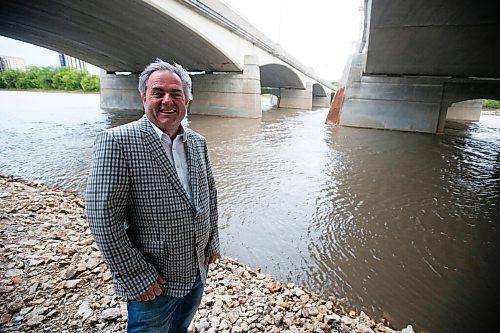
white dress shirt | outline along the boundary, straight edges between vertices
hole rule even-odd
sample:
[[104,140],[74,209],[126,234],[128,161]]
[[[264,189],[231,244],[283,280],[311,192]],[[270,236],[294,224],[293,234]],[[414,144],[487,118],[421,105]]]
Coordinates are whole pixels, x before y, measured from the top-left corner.
[[189,177],[186,153],[184,144],[186,140],[184,128],[181,124],[180,127],[179,132],[172,143],[170,137],[150,121],[151,124],[155,131],[158,135],[163,147],[164,147],[167,156],[171,164],[174,168],[183,187],[191,201],[193,200]]

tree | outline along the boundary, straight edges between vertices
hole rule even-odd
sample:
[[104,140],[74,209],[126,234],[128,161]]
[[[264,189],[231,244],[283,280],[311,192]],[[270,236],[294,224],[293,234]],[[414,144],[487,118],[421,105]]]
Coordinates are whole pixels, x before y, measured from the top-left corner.
[[59,68],[47,67],[29,67],[27,71],[13,70],[9,70],[4,72],[0,72],[0,88],[7,89],[11,88],[22,89],[60,90],[73,91],[84,91],[88,92],[95,91],[99,91],[100,87],[99,76],[95,75],[91,75],[85,70],[78,70],[66,67]]
[[81,86],[84,92],[85,91],[99,91],[100,89],[100,81],[99,76],[95,75],[87,75],[82,78],[81,82]]
[[1,73],[2,75],[2,81],[5,88],[16,88],[16,82],[21,72],[22,71],[16,70],[10,70]]
[[81,86],[80,83],[83,77],[86,73],[82,71],[78,70],[73,70],[67,67],[60,67],[62,68],[57,68],[53,77],[53,88],[60,90],[72,91],[73,90],[81,90]]

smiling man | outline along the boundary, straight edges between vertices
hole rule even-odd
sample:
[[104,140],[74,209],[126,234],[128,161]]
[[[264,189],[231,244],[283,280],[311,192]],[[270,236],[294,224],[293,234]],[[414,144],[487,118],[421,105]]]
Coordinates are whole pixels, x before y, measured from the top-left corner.
[[139,90],[144,106],[145,114],[140,120],[107,130],[97,136],[86,191],[88,224],[111,272],[117,293],[128,300],[128,313],[127,332],[186,332],[189,325],[200,303],[209,265],[215,262],[219,255],[217,196],[205,139],[197,133],[182,126],[181,122],[185,116],[188,105],[191,100],[191,80],[187,72],[179,65],[157,60],[143,71],[139,80]]

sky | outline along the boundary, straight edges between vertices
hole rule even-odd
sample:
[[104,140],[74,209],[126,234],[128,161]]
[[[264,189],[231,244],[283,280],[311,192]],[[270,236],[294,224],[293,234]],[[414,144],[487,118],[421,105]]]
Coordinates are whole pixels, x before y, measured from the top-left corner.
[[[346,61],[361,33],[363,18],[362,7],[364,0],[280,0],[221,0],[258,29],[308,67],[312,67],[319,76],[329,81],[339,81]],[[0,36],[0,55],[21,57],[25,59],[28,66],[59,66],[58,54],[53,51],[23,42]],[[92,65],[88,70],[94,74],[99,74],[99,69]]]
[[221,0],[232,8],[240,15],[245,18],[258,29],[308,67],[312,67],[319,76],[329,81],[339,80],[348,57],[356,42],[360,39],[363,20],[362,0],[256,0],[252,1],[244,0]]

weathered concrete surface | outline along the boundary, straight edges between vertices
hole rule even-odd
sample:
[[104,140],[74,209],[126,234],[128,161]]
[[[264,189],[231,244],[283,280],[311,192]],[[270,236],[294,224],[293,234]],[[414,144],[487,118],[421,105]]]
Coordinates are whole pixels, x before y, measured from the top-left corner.
[[261,102],[260,72],[257,58],[253,56],[247,55],[245,59],[244,69],[242,74],[216,74],[196,75],[192,76],[193,82],[193,101],[189,111],[195,114],[250,118],[258,118],[262,117]]
[[360,54],[352,57],[352,62],[346,84],[346,91],[343,106],[340,115],[340,125],[358,127],[407,131],[429,133],[442,133],[446,122],[448,107],[457,102],[482,98],[495,99],[500,99],[500,80],[473,78],[456,78],[440,76],[404,76],[370,75],[363,72],[366,55]]
[[380,0],[370,0],[369,33],[365,74],[450,76],[455,77],[500,77],[500,44],[492,43],[500,34],[500,21],[498,17],[500,10],[500,1],[450,0],[410,0],[402,1]]
[[[480,4],[471,0],[446,0],[437,2],[431,0],[413,1],[365,0],[365,29],[361,45],[366,45],[365,54],[353,55],[351,62],[347,64],[345,72],[349,72],[348,79],[343,78],[342,83],[346,88],[345,100],[340,117],[340,125],[432,133],[443,133],[448,111],[452,103],[484,98],[500,99],[500,45],[491,45],[490,41],[500,34],[500,21],[497,14],[500,10],[500,1],[487,1]],[[465,117],[452,108],[450,117]]]
[[302,109],[310,110],[313,106],[312,95],[312,83],[307,81],[306,89],[281,89],[281,95],[279,107],[281,108]]
[[328,97],[313,97],[312,102],[312,107],[319,107],[324,108],[322,107],[328,108],[330,105],[330,98]]
[[470,121],[475,122],[480,120],[481,113],[482,109],[482,105],[483,99],[476,99],[478,100],[473,100],[454,103],[449,107],[447,113],[446,118],[447,120]]
[[353,81],[351,86],[347,88],[341,115],[340,124],[347,126],[362,127],[431,133],[436,133],[439,120],[443,87],[443,79],[411,77],[362,76],[359,81]]
[[143,106],[138,89],[138,83],[139,75],[137,74],[124,75],[108,74],[104,71],[101,71],[100,76],[100,105],[102,109],[117,110],[142,110]]

